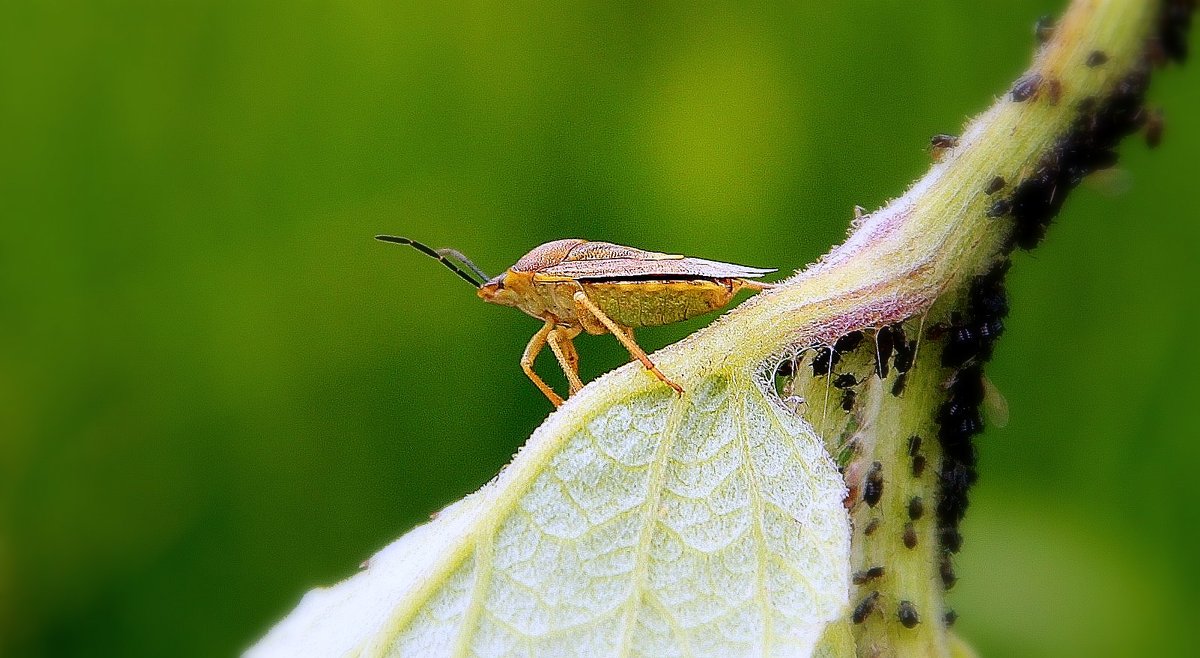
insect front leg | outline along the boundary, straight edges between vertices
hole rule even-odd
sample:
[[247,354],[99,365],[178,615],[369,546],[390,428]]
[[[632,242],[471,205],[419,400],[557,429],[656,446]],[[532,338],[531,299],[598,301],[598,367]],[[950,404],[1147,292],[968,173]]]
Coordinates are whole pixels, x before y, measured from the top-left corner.
[[578,354],[573,343],[573,338],[579,334],[581,329],[560,325],[547,335],[547,341],[560,364],[569,382],[569,390],[572,395],[579,391],[583,386],[578,374]]
[[579,308],[578,311],[581,315],[585,313],[592,315],[598,320],[625,346],[632,356],[641,362],[645,368],[661,381],[665,383],[680,394],[684,392],[681,386],[665,376],[631,337],[632,330],[619,325],[606,315],[595,303],[590,300],[585,291],[581,290],[573,294],[573,299]]
[[520,360],[520,364],[524,372],[530,379],[556,407],[563,403],[563,399],[554,392],[552,388],[539,377],[533,369],[533,364],[537,356],[547,341],[547,337],[555,328],[554,320],[548,320],[544,326],[530,340]]

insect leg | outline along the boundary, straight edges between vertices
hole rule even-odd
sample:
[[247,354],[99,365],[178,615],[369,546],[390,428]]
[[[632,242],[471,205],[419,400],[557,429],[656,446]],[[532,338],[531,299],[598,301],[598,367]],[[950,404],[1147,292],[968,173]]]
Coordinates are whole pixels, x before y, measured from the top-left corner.
[[645,368],[660,380],[681,394],[684,392],[682,388],[663,374],[631,337],[632,331],[624,328],[617,324],[589,299],[584,291],[580,290],[574,294],[573,298],[577,305],[585,309],[595,317],[625,346],[632,356],[641,362]]
[[568,380],[571,394],[578,392],[583,386],[578,374],[578,354],[573,343],[573,337],[578,334],[578,329],[573,330],[566,327],[558,326],[547,335],[547,341],[552,351],[558,360]]
[[537,375],[532,366],[536,357],[546,343],[547,336],[554,330],[555,324],[551,319],[530,340],[520,360],[520,364],[524,372],[530,379],[546,396],[556,407],[563,403],[563,399],[559,396]]
[[738,282],[741,288],[745,288],[757,292],[778,287],[778,284],[764,282],[744,279],[739,279]]

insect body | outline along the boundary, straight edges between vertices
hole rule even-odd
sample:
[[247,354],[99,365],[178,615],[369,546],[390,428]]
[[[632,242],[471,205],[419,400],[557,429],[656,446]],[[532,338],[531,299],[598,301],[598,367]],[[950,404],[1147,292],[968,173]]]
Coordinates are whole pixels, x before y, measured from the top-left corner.
[[[750,280],[775,271],[695,258],[646,251],[610,243],[571,239],[558,240],[536,247],[499,276],[489,277],[460,253],[449,249],[435,250],[406,238],[380,235],[379,240],[409,245],[436,259],[476,287],[478,296],[488,302],[515,307],[545,323],[528,344],[521,359],[522,370],[557,407],[564,400],[533,371],[533,361],[547,343],[565,372],[572,394],[583,387],[578,375],[578,358],[572,340],[583,331],[593,334],[612,333],[654,376],[681,393],[682,388],[660,372],[634,340],[633,329],[679,322],[726,306],[740,289],[763,290],[771,285]],[[479,278],[473,277],[453,261],[462,264]]]

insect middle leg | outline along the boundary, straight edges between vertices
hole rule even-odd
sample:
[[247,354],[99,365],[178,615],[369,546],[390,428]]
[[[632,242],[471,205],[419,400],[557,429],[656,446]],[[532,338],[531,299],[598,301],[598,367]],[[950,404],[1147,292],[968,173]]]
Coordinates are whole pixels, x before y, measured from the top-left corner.
[[547,337],[555,328],[555,322],[549,319],[544,326],[530,340],[520,360],[520,364],[524,372],[530,379],[556,407],[563,404],[563,399],[554,392],[552,388],[539,377],[533,369],[533,364],[537,356],[547,341]]
[[632,330],[619,325],[610,318],[593,302],[589,299],[584,291],[580,290],[574,294],[573,298],[577,305],[592,315],[604,325],[627,349],[633,357],[641,362],[645,368],[661,381],[665,383],[679,393],[684,392],[681,386],[665,376],[649,358],[632,337]]
[[570,395],[578,392],[583,386],[578,374],[578,354],[573,343],[573,338],[579,334],[581,329],[559,325],[547,335],[547,342],[561,365],[569,383]]

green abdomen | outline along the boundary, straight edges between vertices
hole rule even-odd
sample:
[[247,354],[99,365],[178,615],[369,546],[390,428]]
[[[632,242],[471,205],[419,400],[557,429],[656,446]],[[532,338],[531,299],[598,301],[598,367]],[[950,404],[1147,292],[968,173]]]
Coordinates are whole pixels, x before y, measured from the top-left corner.
[[727,304],[736,292],[732,282],[724,280],[686,280],[682,281],[618,281],[583,284],[589,298],[617,323],[630,327],[658,326],[681,321],[715,310]]

